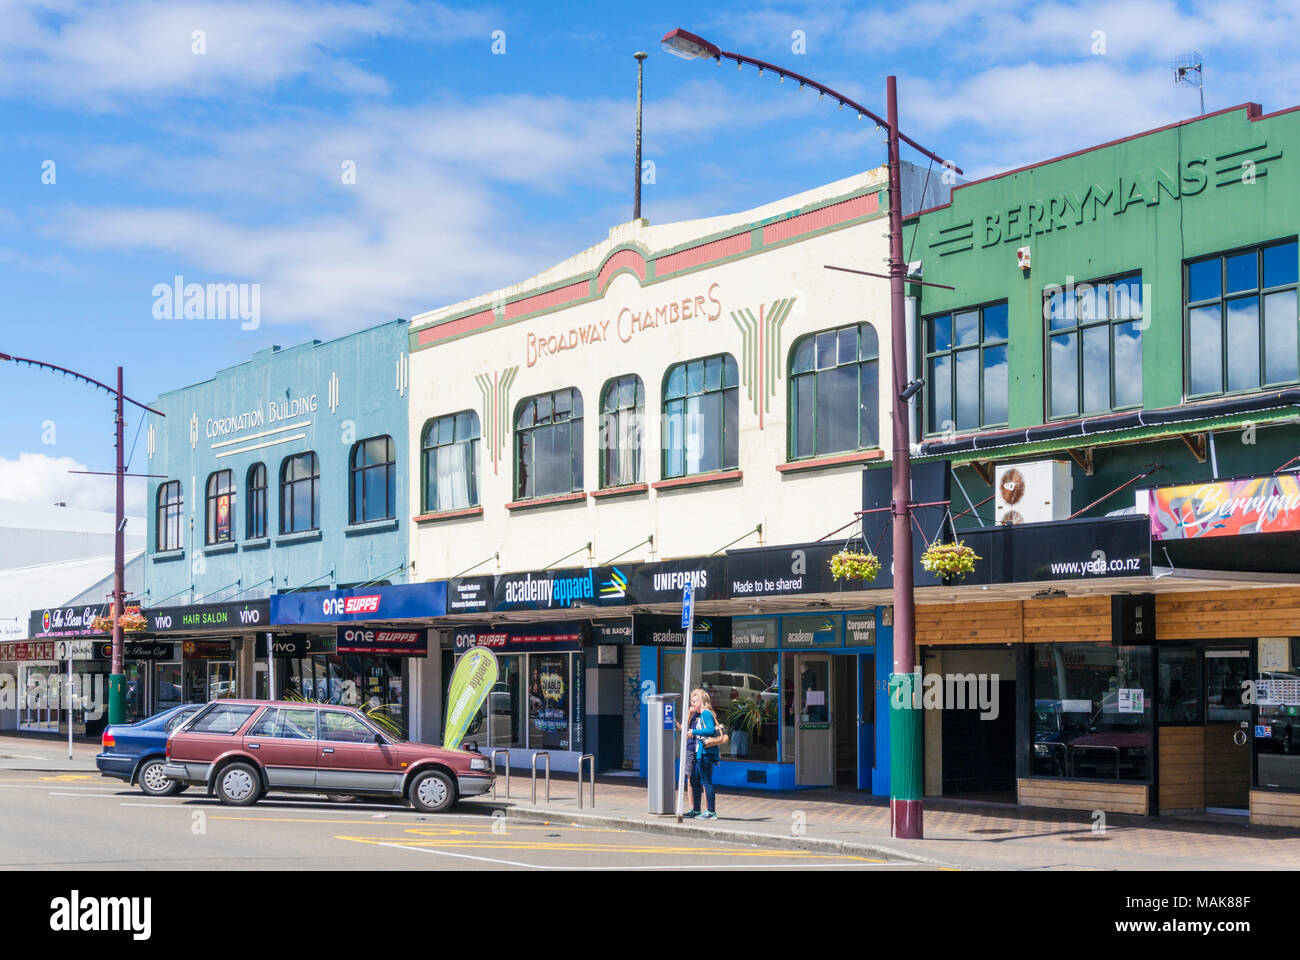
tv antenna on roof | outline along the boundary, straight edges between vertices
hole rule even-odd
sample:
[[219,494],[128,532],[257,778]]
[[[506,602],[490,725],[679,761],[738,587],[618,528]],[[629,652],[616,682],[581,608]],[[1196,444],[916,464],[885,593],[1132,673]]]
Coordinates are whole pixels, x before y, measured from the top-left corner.
[[1197,88],[1200,96],[1200,112],[1203,116],[1205,112],[1203,68],[1203,59],[1200,53],[1195,51],[1188,51],[1177,56],[1173,62],[1174,78],[1175,85],[1182,85],[1193,86]]

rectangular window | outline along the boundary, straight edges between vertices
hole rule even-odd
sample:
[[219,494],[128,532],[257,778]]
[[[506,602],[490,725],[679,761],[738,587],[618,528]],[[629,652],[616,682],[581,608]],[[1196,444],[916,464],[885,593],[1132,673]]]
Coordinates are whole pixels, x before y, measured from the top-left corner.
[[1110,780],[1151,781],[1154,741],[1153,664],[1152,647],[1120,647],[1104,644],[1046,643],[1033,645],[1031,731],[1031,769],[1033,776]]
[[1142,405],[1142,329],[1143,305],[1141,273],[1045,289],[1043,298],[1046,348],[1048,418],[1074,417]]
[[582,397],[577,390],[571,388],[527,399],[519,405],[515,424],[516,500],[575,492],[583,489]]
[[1297,241],[1292,239],[1186,262],[1184,273],[1184,305],[1186,344],[1186,396],[1199,397],[1248,391],[1300,381],[1300,345],[1298,341],[1297,274],[1300,269]]
[[[691,688],[703,688],[709,695],[717,721],[727,728],[730,739],[720,750],[722,760],[743,760],[749,762],[777,762],[779,758],[779,718],[778,651],[697,650],[693,656]],[[669,649],[662,652],[661,675],[664,693],[682,693],[683,649]],[[675,736],[676,750],[680,752],[680,738]]]
[[663,475],[665,479],[738,467],[738,369],[732,355],[724,354],[678,364],[670,368],[665,378],[663,433]]
[[1008,415],[1008,310],[1006,301],[927,318],[924,325],[925,377],[927,386],[928,432],[965,431],[1006,424]]

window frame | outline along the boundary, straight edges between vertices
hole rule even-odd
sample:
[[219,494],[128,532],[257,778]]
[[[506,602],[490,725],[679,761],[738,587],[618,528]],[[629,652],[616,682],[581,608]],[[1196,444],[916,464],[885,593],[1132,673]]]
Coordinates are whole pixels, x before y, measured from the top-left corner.
[[[522,398],[516,406],[512,419],[513,431],[513,467],[512,502],[520,502],[581,492],[585,489],[585,448],[583,444],[583,432],[585,409],[580,389],[574,385],[541,392]],[[542,493],[536,492],[537,444],[532,444],[531,480],[534,491],[523,496],[520,489],[520,445],[523,438],[535,436],[541,431],[555,429],[560,423],[569,424],[569,469],[570,479],[568,489]],[[555,420],[553,412],[547,416],[552,418],[546,423],[521,426],[520,420],[527,405],[545,397],[550,404],[550,409],[554,412],[556,395],[569,394],[569,416],[563,420]],[[578,453],[576,477],[574,467],[574,452]],[[580,410],[576,417],[572,414],[575,409]]]
[[[939,426],[932,426],[930,370],[932,359],[943,356],[950,357],[950,407],[955,433],[987,430],[1007,426],[1010,421],[1010,369],[1011,317],[1008,298],[1002,298],[969,305],[963,305],[926,315],[921,322],[919,355],[922,366],[921,377],[926,383],[924,406],[924,436],[936,436],[946,432]],[[956,360],[958,353],[976,351],[979,358],[979,423],[973,427],[956,426],[957,410],[957,393]],[[987,422],[985,418],[986,403],[984,353],[986,349],[1002,347],[1007,350],[1008,383],[1007,388],[1007,419],[996,422]],[[973,344],[956,345],[954,329],[949,347],[943,350],[932,351],[928,348],[932,322],[941,317],[948,317],[951,323],[953,316],[974,310],[979,311],[979,336]],[[984,337],[985,310],[1001,305],[1007,309],[1007,336],[993,341]]]
[[[396,486],[397,470],[396,443],[391,435],[385,434],[359,440],[353,445],[349,458],[349,523],[353,525],[394,519],[396,515]],[[384,505],[382,515],[370,516],[368,512],[369,500],[366,493],[369,472],[383,472]],[[358,460],[370,444],[376,441],[386,441],[387,459],[358,465]],[[360,484],[360,497],[358,497],[358,480]]]
[[[431,513],[457,509],[466,509],[481,506],[481,499],[479,487],[479,460],[482,436],[481,421],[477,412],[469,409],[427,419],[421,434],[421,512]],[[440,449],[449,449],[462,444],[469,444],[471,448],[466,460],[472,479],[472,494],[464,507],[433,505],[431,494],[437,490],[431,481],[436,477],[436,471],[430,471],[430,454]],[[440,423],[451,420],[452,438],[448,443],[429,443],[429,437]],[[459,440],[456,435],[456,421],[465,414],[473,417],[474,435]]]
[[[672,480],[739,468],[739,368],[734,356],[729,352],[724,351],[679,361],[666,368],[661,385],[661,413],[660,474],[662,480]],[[683,445],[683,473],[669,474],[669,459],[672,452],[668,442],[673,432],[669,429],[670,415],[668,408],[670,404],[687,401],[692,397],[704,397],[715,393],[721,395],[721,421],[718,426],[719,434],[720,463],[718,467],[697,471],[686,470],[685,449]],[[689,386],[689,365],[695,363],[704,363],[706,379],[708,360],[722,360],[722,386],[710,389],[705,378],[705,385],[699,392],[691,392]],[[733,404],[736,427],[735,463],[727,463],[727,439],[726,428],[728,403]],[[669,382],[675,370],[681,368],[687,370],[687,391],[679,396],[669,397]],[[727,384],[727,373],[729,369],[735,374],[735,383]],[[685,444],[686,432],[684,425],[680,434]],[[681,416],[686,416],[684,408]]]
[[[210,473],[205,484],[205,546],[216,546],[236,542],[234,513],[236,508],[237,492],[233,469],[224,469]],[[216,512],[219,507],[220,498],[227,497],[228,529],[226,538],[219,537],[215,529]],[[219,484],[222,477],[226,478],[224,493]],[[214,483],[218,485],[214,493]]]
[[[600,394],[598,442],[598,479],[599,489],[611,489],[645,482],[644,431],[645,404],[646,400],[644,381],[637,373],[628,373],[609,378],[602,387]],[[608,473],[607,453],[611,439],[615,441],[614,449],[617,459],[616,466],[621,466],[623,456],[633,456],[635,465],[633,480],[611,483]],[[628,416],[635,418],[631,428],[636,432],[639,444],[635,450],[626,450],[616,442],[624,433],[622,420]],[[622,387],[626,381],[633,381],[633,404],[629,407],[620,403],[607,409],[607,398],[615,392],[621,397]]]
[[[880,359],[879,332],[867,320],[811,332],[800,336],[793,343],[787,358],[788,404],[787,461],[792,463],[836,454],[851,453],[880,448],[880,411],[879,407]],[[845,366],[857,367],[858,399],[858,445],[844,450],[817,450],[818,423],[817,374],[838,369]],[[856,327],[858,331],[857,360],[823,368],[817,368],[815,338],[821,334],[838,332]],[[798,455],[799,412],[797,402],[798,381],[811,377],[813,385],[813,416],[812,425],[814,450],[811,454]],[[863,445],[861,411],[862,401],[862,367],[868,363],[875,364],[877,389],[872,401],[875,413],[875,444]],[[808,340],[814,341],[813,367],[809,370],[798,373],[794,372],[795,358],[801,345]],[[876,344],[871,357],[862,358],[862,330],[865,326],[876,336]]]
[[[1142,409],[1145,401],[1144,390],[1139,390],[1143,397],[1135,404],[1116,405],[1115,348],[1115,329],[1119,325],[1144,322],[1149,306],[1142,297],[1142,313],[1137,317],[1125,317],[1109,316],[1105,319],[1084,321],[1079,318],[1077,292],[1080,287],[1096,288],[1101,285],[1107,285],[1108,314],[1116,314],[1115,286],[1122,281],[1136,280],[1141,288],[1143,272],[1138,269],[1078,282],[1066,287],[1057,287],[1063,292],[1068,289],[1075,298],[1075,316],[1070,327],[1053,328],[1046,286],[1042,292],[1044,401],[1045,422],[1064,421],[1122,411]],[[1103,409],[1084,411],[1084,364],[1083,331],[1108,326],[1108,406]],[[1053,339],[1072,334],[1076,336],[1075,377],[1076,408],[1073,413],[1054,414],[1053,409],[1053,369],[1051,361],[1051,344]],[[1145,331],[1139,326],[1139,336]],[[1140,342],[1145,344],[1145,338],[1140,337]]]
[[[1295,243],[1300,258],[1300,236],[1292,235],[1267,241],[1243,245],[1200,256],[1185,258],[1182,263],[1182,293],[1184,389],[1183,396],[1186,401],[1245,395],[1275,387],[1300,384],[1300,378],[1273,382],[1266,381],[1265,296],[1295,290],[1300,305],[1300,264],[1296,266],[1297,282],[1264,287],[1263,251],[1271,248]],[[1229,385],[1227,304],[1231,302],[1252,297],[1257,300],[1259,359],[1259,385],[1231,390]],[[1191,311],[1218,303],[1219,307],[1220,353],[1220,391],[1192,393],[1192,360]],[[1217,297],[1194,301],[1190,299],[1190,274],[1192,266],[1216,259],[1220,261],[1219,292]],[[1256,286],[1246,291],[1227,292],[1227,260],[1252,251],[1256,259]],[[1300,328],[1297,333],[1297,370],[1300,370]]]
[[[269,528],[268,501],[268,483],[266,465],[260,461],[251,465],[246,472],[247,501],[246,506],[246,539],[251,540],[263,539],[267,537]],[[256,523],[260,509],[260,526]],[[257,483],[259,476],[261,483]]]
[[[288,456],[283,459],[280,470],[279,500],[280,504],[280,519],[279,528],[281,536],[320,530],[320,465],[319,456],[312,450]],[[304,484],[309,486],[311,505],[311,523],[307,528],[298,529],[293,527],[295,511],[296,493],[298,486]],[[309,456],[314,470],[308,476],[287,480],[286,475],[290,464]],[[289,509],[284,508],[285,489],[287,484],[292,484]]]
[[[184,497],[180,480],[169,480],[159,485],[155,500],[155,552],[160,553],[177,551],[183,548],[182,536]],[[174,487],[175,497],[174,501],[166,494]],[[174,539],[167,534],[175,533]]]

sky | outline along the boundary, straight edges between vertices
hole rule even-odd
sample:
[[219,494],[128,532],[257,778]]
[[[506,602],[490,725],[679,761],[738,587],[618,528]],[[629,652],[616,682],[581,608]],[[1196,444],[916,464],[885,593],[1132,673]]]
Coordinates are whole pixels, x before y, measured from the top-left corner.
[[[606,238],[610,227],[631,219],[637,50],[646,51],[643,216],[657,224],[745,210],[881,164],[885,148],[871,124],[767,73],[669,56],[658,41],[680,25],[719,45],[808,75],[884,114],[884,76],[898,75],[901,130],[977,178],[1182,119],[1199,112],[1197,92],[1172,83],[1174,59],[1191,50],[1204,57],[1207,111],[1255,100],[1271,111],[1300,103],[1300,65],[1289,49],[1300,30],[1300,3],[1263,0],[1246,7],[1234,0],[1012,3],[1001,0],[923,0],[919,2],[495,3],[136,0],[0,1],[0,352],[45,360],[108,382],[123,365],[128,394],[141,401],[206,378],[270,345],[327,339],[399,317],[405,318],[524,279]],[[112,469],[112,401],[107,395],[50,373],[0,364],[0,496],[112,510],[112,479],[68,472]],[[183,283],[240,284],[257,295],[257,321],[167,316],[156,287]],[[131,410],[126,445],[134,471],[146,469],[139,415]],[[143,481],[129,490],[130,512],[143,512]]]

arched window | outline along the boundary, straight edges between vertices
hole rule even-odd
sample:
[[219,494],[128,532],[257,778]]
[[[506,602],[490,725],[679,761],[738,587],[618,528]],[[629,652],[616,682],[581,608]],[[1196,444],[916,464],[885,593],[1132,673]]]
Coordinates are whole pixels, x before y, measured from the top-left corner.
[[525,398],[516,409],[515,424],[515,499],[520,500],[583,490],[582,397],[575,387]]
[[600,484],[602,488],[623,486],[643,482],[642,449],[645,393],[642,379],[632,373],[609,380],[603,388],[601,396],[601,417],[599,438],[600,452]]
[[259,462],[250,467],[247,476],[247,525],[246,536],[250,539],[264,538],[267,534],[267,474],[265,465]]
[[798,459],[875,447],[879,442],[879,366],[877,333],[871,325],[863,323],[811,334],[796,340],[790,356],[790,459]]
[[232,542],[234,540],[233,529],[236,494],[233,470],[222,470],[209,475],[206,488],[206,527],[205,544],[210,545]]
[[156,552],[179,550],[182,546],[181,527],[183,502],[180,481],[170,481],[160,485],[157,494],[156,537]]
[[435,512],[479,506],[477,475],[480,434],[480,417],[473,411],[462,412],[429,420],[425,426],[422,439],[423,462],[423,488],[422,511]]
[[664,398],[664,446],[663,475],[665,479],[738,467],[738,371],[735,359],[729,353],[715,356],[691,360],[670,367],[665,377]]
[[396,477],[395,446],[391,436],[384,435],[360,441],[353,448],[351,459],[351,498],[350,523],[358,523],[393,518],[395,514],[395,483]]
[[319,465],[317,455],[312,451],[285,458],[282,464],[280,475],[281,506],[280,511],[280,532],[284,534],[319,529]]

